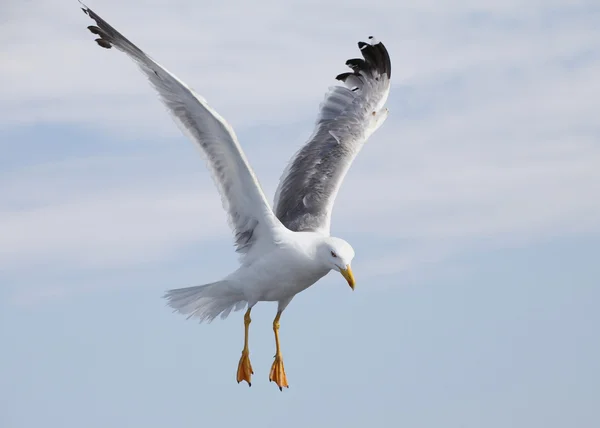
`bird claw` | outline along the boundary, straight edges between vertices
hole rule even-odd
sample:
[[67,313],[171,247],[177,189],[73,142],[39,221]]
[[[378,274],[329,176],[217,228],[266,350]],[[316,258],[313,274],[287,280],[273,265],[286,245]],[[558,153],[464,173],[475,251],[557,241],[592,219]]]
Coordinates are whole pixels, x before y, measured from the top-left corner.
[[254,374],[251,364],[249,356],[249,352],[245,350],[246,351],[242,351],[242,355],[239,362],[238,366],[237,377],[237,382],[246,381],[251,388],[251,375]]
[[284,367],[283,359],[280,355],[276,355],[275,360],[272,365],[269,377],[269,380],[275,382],[279,388],[280,391],[282,391],[284,387],[289,388],[288,381],[287,383],[287,378]]

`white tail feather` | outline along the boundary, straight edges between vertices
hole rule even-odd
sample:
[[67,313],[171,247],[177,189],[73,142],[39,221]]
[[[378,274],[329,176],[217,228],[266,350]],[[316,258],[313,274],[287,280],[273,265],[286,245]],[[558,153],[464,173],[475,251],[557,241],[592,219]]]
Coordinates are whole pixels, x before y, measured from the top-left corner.
[[188,316],[187,318],[197,317],[201,322],[205,321],[210,322],[220,315],[223,320],[230,314],[232,310],[237,311],[243,309],[247,303],[244,299],[244,296],[238,291],[233,289],[227,281],[221,281],[204,285],[168,290],[164,296],[168,301],[168,305],[180,313]]

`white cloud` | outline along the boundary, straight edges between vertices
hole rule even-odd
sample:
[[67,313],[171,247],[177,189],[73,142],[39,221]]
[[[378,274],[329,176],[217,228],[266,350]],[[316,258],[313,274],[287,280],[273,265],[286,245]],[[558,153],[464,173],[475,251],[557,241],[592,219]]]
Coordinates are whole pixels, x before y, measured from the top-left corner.
[[[210,6],[191,6],[186,2],[154,1],[142,8],[137,4],[106,1],[90,5],[163,64],[192,85],[235,124],[241,126],[271,119],[286,121],[298,114],[314,116],[315,105],[349,56],[357,56],[355,41],[373,33],[386,42],[393,56],[395,82],[437,81],[447,73],[463,73],[472,69],[481,76],[498,68],[509,70],[516,66],[543,65],[546,60],[593,47],[600,31],[592,22],[583,25],[581,16],[564,18],[558,26],[545,17],[555,10],[561,11],[560,2],[510,2],[506,3],[461,1],[444,4],[400,2],[319,3],[319,14],[303,2],[261,3],[261,7],[245,2],[224,2]],[[3,80],[1,111],[3,124],[51,122],[82,123],[122,131],[131,129],[130,123],[144,123],[145,132],[175,133],[147,85],[127,58],[114,52],[98,49],[85,27],[92,22],[80,12],[76,2],[55,4],[33,1],[17,10],[12,19],[0,29],[4,39],[14,42],[4,47],[0,76]],[[144,121],[150,114],[158,118],[151,123]],[[482,19],[485,25],[471,24]]]
[[[3,238],[0,248],[0,264],[23,269],[37,263],[56,263],[86,268],[118,266],[151,261],[172,251],[178,246],[192,243],[200,237],[207,239],[225,234],[227,227],[216,191],[211,192],[207,182],[204,188],[209,191],[203,194],[202,186],[194,185],[201,180],[193,174],[168,176],[161,173],[151,175],[148,169],[142,174],[128,174],[127,163],[117,159],[106,158],[99,161],[75,160],[41,168],[28,168],[26,176],[9,179],[15,186],[0,193],[7,206],[0,214],[0,234]],[[113,175],[110,179],[97,182],[96,178],[111,171]],[[130,164],[135,163],[135,158],[129,157]]]
[[[378,239],[388,245],[405,238],[411,243],[382,260],[367,260],[365,266],[392,272],[428,260],[438,260],[472,245],[497,245],[600,231],[600,132],[597,119],[600,108],[600,52],[597,46],[600,30],[586,12],[595,2],[498,1],[414,2],[264,3],[233,2],[205,5],[157,0],[144,6],[108,1],[88,5],[202,94],[233,124],[267,192],[272,195],[285,162],[310,131],[319,101],[347,58],[358,54],[355,42],[372,33],[385,42],[392,54],[394,86],[389,100],[392,115],[359,156],[340,193],[334,215],[334,231],[364,242]],[[163,257],[197,239],[230,239],[216,191],[196,158],[174,165],[161,164],[162,147],[141,158],[120,152],[119,141],[130,136],[183,145],[178,132],[135,67],[120,53],[97,49],[85,27],[91,23],[72,2],[51,5],[35,1],[9,10],[0,37],[10,39],[1,54],[0,130],[49,123],[71,126],[114,140],[112,157],[100,158],[93,152],[72,162],[43,164],[6,174],[0,196],[0,265],[15,273],[44,260],[85,268],[124,265]],[[297,132],[284,141],[279,133],[290,128]],[[12,142],[0,142],[9,160]]]

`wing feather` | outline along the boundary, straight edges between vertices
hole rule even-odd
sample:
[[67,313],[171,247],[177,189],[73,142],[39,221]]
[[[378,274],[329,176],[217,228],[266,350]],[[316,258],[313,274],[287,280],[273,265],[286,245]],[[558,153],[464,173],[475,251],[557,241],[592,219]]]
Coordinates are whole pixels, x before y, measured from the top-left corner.
[[282,176],[275,197],[274,212],[286,228],[296,231],[316,231],[329,235],[332,208],[341,183],[356,156],[368,138],[386,119],[388,112],[384,107],[389,93],[391,73],[391,63],[389,55],[383,44],[370,37],[369,43],[358,42],[363,58],[349,59],[345,64],[353,71],[340,74],[335,78],[345,85],[331,87],[320,107],[314,131],[308,142],[294,155]]
[[161,100],[183,132],[199,146],[221,196],[222,204],[228,215],[229,223],[234,233],[237,251],[245,255],[258,239],[274,239],[274,232],[277,227],[281,227],[272,210],[252,169],[249,164],[233,130],[225,120],[207,104],[205,100],[172,74],[157,63],[89,8],[82,3],[84,12],[96,22],[96,26],[88,26],[89,31],[99,36],[96,40],[99,46],[107,49],[114,47],[123,52],[133,59],[158,93]]

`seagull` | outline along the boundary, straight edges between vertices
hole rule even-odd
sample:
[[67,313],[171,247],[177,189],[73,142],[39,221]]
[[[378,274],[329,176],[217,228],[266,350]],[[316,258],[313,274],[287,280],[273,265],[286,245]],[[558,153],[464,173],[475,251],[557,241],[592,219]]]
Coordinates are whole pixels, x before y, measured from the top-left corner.
[[281,315],[295,295],[311,286],[331,271],[339,271],[353,291],[356,282],[350,265],[355,253],[351,245],[344,240],[330,235],[331,212],[338,190],[350,166],[366,141],[385,121],[389,112],[385,105],[390,90],[391,62],[385,46],[370,35],[367,42],[357,42],[363,58],[350,59],[345,63],[351,71],[340,74],[335,78],[343,83],[330,87],[320,107],[313,133],[306,144],[294,155],[283,173],[271,208],[231,126],[200,95],[155,61],[80,1],[83,11],[97,24],[86,27],[96,36],[97,45],[107,49],[114,47],[134,60],[157,92],[160,99],[181,129],[199,148],[218,190],[232,230],[240,267],[221,280],[212,283],[167,291],[164,297],[174,311],[209,323],[219,315],[223,320],[232,312],[247,308],[244,317],[244,344],[237,371],[237,382],[245,381],[251,386],[252,369],[248,342],[252,308],[260,301],[277,302],[278,308],[273,323],[276,351],[269,377],[280,389],[289,387],[280,346],[279,332]]

